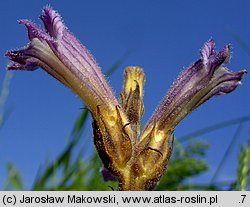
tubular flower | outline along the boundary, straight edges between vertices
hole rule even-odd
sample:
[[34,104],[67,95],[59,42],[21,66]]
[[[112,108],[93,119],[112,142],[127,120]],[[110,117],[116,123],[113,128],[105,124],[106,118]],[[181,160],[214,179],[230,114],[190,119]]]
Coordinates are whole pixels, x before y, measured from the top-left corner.
[[146,125],[140,136],[141,118],[144,111],[143,98],[145,77],[142,67],[127,67],[124,74],[125,79],[123,89],[121,93],[121,104],[117,100],[95,60],[85,47],[71,34],[63,23],[59,14],[47,6],[40,17],[44,24],[45,31],[41,29],[32,22],[27,20],[20,20],[27,28],[30,42],[26,48],[7,52],[6,56],[13,61],[8,66],[8,70],[34,70],[40,67],[68,87],[80,97],[90,109],[93,119],[93,131],[94,143],[104,166],[103,175],[108,179],[116,179],[119,183],[119,190],[148,190],[153,188],[162,176],[167,166],[172,150],[174,138],[172,134],[176,125],[193,110],[210,98],[217,95],[225,95],[236,89],[246,71],[231,72],[223,65],[229,62],[231,45],[227,45],[218,53],[214,51],[215,45],[213,40],[207,41],[201,51],[201,58],[184,71],[177,79]]
[[231,46],[226,44],[223,49],[218,53],[215,50],[215,43],[212,39],[206,42],[200,52],[202,57],[185,70],[176,80],[148,122],[144,131],[145,136],[148,129],[156,127],[158,132],[165,133],[172,132],[175,127],[183,118],[200,105],[212,97],[219,95],[225,95],[233,91],[239,85],[242,78],[247,71],[243,70],[238,72],[231,72],[223,65],[229,62]]
[[[30,42],[26,48],[18,50],[13,50],[6,53],[6,56],[10,58],[13,62],[8,65],[8,70],[34,70],[40,67],[68,87],[74,92],[83,100],[90,110],[92,114],[94,122],[93,124],[95,133],[95,137],[94,141],[98,150],[101,155],[107,168],[112,172],[118,174],[117,165],[121,165],[131,157],[131,137],[132,132],[130,126],[124,127],[128,122],[127,118],[123,110],[103,75],[100,68],[93,57],[83,45],[71,34],[63,23],[59,14],[50,7],[44,7],[43,14],[39,17],[43,22],[45,27],[45,31],[41,29],[32,22],[27,20],[19,20],[20,24],[24,24],[27,28]],[[99,131],[101,131],[101,136],[98,136]]]
[[71,34],[63,23],[58,13],[57,13],[49,7],[45,7],[43,13],[40,17],[44,24],[46,31],[44,31],[37,26],[32,22],[28,20],[20,20],[19,23],[25,25],[28,31],[28,35],[30,42],[26,48],[19,50],[15,50],[7,52],[6,55],[14,62],[8,65],[8,69],[13,70],[34,70],[40,67],[42,68],[51,75],[67,86],[80,96],[88,106],[93,113],[97,105],[104,105],[111,108],[114,106],[119,105],[111,89],[107,83],[98,65],[92,56],[84,46]]
[[[218,53],[214,51],[215,45],[214,40],[210,40],[206,42],[201,50],[201,58],[181,73],[152,116],[147,123],[142,134],[138,149],[140,155],[138,159],[139,163],[144,163],[144,169],[145,173],[154,175],[148,156],[151,154],[150,159],[152,159],[152,163],[159,163],[154,165],[159,168],[159,172],[163,172],[165,169],[167,161],[170,155],[168,154],[172,151],[171,139],[174,128],[183,118],[200,105],[212,97],[218,95],[225,95],[233,91],[242,82],[240,82],[247,70],[243,70],[238,72],[231,72],[223,65],[229,62],[230,58],[230,52],[231,46],[227,45]],[[162,156],[162,160],[158,158]],[[149,149],[146,152],[145,149]]]

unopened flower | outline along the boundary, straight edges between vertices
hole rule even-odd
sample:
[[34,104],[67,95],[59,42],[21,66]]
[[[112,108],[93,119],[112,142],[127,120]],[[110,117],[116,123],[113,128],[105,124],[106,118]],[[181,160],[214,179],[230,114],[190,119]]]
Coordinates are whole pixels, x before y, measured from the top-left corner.
[[144,90],[144,86],[145,78],[143,69],[139,67],[128,67],[125,69],[124,78],[124,84],[123,89],[121,93],[121,99],[122,105],[128,117],[129,121],[134,133],[133,138],[134,136],[134,143],[137,143],[140,132],[140,123],[144,110],[143,100]]
[[95,146],[104,165],[103,172],[106,178],[119,180],[119,190],[145,190],[152,189],[163,175],[172,152],[174,138],[172,134],[176,125],[189,113],[210,98],[216,95],[223,95],[231,92],[237,87],[246,71],[230,72],[224,65],[230,60],[230,45],[226,45],[218,54],[214,49],[215,45],[214,40],[209,40],[201,50],[201,58],[184,71],[177,79],[146,125],[140,137],[141,118],[144,111],[143,99],[145,79],[143,69],[139,67],[128,67],[125,71],[125,77],[123,89],[121,93],[121,104],[117,100],[95,60],[85,47],[71,34],[63,23],[60,16],[50,7],[45,7],[40,18],[43,22],[46,30],[42,30],[32,22],[27,20],[19,21],[27,27],[30,42],[26,48],[5,53],[13,62],[8,65],[8,70],[34,70],[40,67],[72,90],[83,100],[90,110],[93,118],[93,133]]

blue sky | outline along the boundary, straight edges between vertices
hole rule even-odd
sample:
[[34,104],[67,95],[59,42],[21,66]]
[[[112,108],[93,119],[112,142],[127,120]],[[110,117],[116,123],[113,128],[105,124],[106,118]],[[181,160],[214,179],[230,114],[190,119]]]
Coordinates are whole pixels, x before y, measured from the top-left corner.
[[[137,1],[129,0],[125,1],[111,0],[103,1],[99,0],[83,1],[54,1],[32,0],[20,1],[9,0],[1,2],[0,7],[1,28],[0,39],[0,85],[3,81],[7,60],[3,54],[8,50],[25,46],[28,41],[25,28],[17,23],[18,19],[26,18],[33,20],[40,25],[42,25],[38,18],[43,7],[48,4],[54,7],[62,16],[70,31],[76,35],[94,55],[104,72],[129,50],[130,54],[119,69],[108,79],[118,96],[123,82],[123,69],[130,65],[137,65],[144,68],[146,76],[145,94],[144,98],[146,111],[143,118],[144,124],[150,116],[159,102],[179,73],[186,67],[199,58],[199,51],[205,41],[212,37],[216,41],[218,50],[228,43],[233,44],[233,52],[231,62],[227,67],[234,71],[250,68],[250,60],[249,55],[232,35],[230,31],[234,31],[245,41],[250,45],[250,0],[220,0],[200,1],[196,0],[156,1]],[[0,187],[6,177],[6,161],[12,161],[21,172],[28,188],[31,185],[40,166],[49,160],[53,160],[60,152],[66,144],[74,121],[78,115],[82,106],[82,101],[68,89],[39,69],[34,72],[27,72],[15,71],[10,86],[10,93],[5,108],[13,107],[13,111],[5,124],[0,130]],[[194,131],[213,124],[250,114],[250,90],[249,75],[246,75],[241,86],[237,90],[225,97],[215,97],[200,107],[176,127],[175,134],[177,138]],[[199,178],[198,182],[203,182],[211,177],[237,127],[234,126],[198,137],[208,141],[211,145],[207,158],[210,165],[210,172]],[[249,136],[250,123],[245,123],[242,128],[232,152],[229,157],[220,177],[220,180],[231,179],[235,174],[237,162],[236,158],[240,145],[245,145]],[[91,136],[91,126],[86,129],[86,148],[93,147]]]

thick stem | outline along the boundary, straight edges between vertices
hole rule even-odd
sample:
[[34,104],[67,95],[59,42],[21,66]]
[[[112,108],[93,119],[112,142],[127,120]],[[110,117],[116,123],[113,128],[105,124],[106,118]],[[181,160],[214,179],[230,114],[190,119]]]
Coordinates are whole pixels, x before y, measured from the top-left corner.
[[140,176],[136,175],[134,169],[130,168],[130,170],[127,168],[126,170],[129,174],[125,177],[123,179],[119,180],[119,191],[143,191],[147,190],[144,181],[143,183],[144,179]]

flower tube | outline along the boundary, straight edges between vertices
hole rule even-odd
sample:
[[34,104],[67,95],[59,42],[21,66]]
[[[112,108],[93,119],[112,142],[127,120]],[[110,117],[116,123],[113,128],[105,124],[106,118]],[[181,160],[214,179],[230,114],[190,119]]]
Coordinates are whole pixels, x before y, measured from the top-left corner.
[[40,67],[55,78],[68,87],[82,99],[90,110],[93,118],[94,142],[106,168],[115,174],[119,174],[119,169],[131,156],[131,139],[132,134],[127,117],[103,75],[100,68],[93,57],[88,51],[69,31],[62,21],[60,15],[48,6],[44,8],[43,13],[40,17],[44,24],[46,30],[44,31],[32,22],[28,20],[19,20],[20,24],[24,24],[27,28],[30,42],[26,48],[7,52],[6,55],[13,61],[6,67],[10,70],[34,70]]
[[163,134],[171,132],[180,121],[197,107],[209,99],[214,96],[225,95],[233,91],[237,86],[241,84],[241,79],[247,71],[243,70],[238,72],[231,72],[223,65],[229,62],[231,46],[226,44],[223,49],[218,53],[214,50],[215,46],[215,42],[212,39],[206,42],[201,50],[201,58],[185,70],[181,74],[174,83],[150,119],[145,127],[144,134],[145,135],[147,131],[154,126]]
[[96,106],[99,105],[104,105],[111,108],[115,106],[119,105],[110,87],[107,83],[102,73],[100,68],[93,57],[85,47],[71,34],[63,23],[59,14],[55,12],[52,8],[48,6],[44,8],[43,13],[40,17],[44,24],[46,31],[44,31],[37,26],[32,22],[28,20],[20,20],[19,23],[24,24],[27,28],[30,42],[26,48],[18,50],[13,50],[6,53],[6,55],[14,62],[8,65],[8,69],[13,70],[34,70],[40,67],[72,90],[81,97],[95,116]]
[[215,45],[214,40],[209,40],[201,50],[201,58],[181,73],[152,116],[147,123],[142,133],[140,141],[137,147],[137,162],[135,166],[140,169],[140,176],[146,179],[137,185],[144,185],[144,188],[149,188],[158,181],[166,169],[172,150],[174,138],[173,133],[175,126],[185,117],[200,105],[209,99],[214,96],[227,94],[231,92],[241,84],[241,80],[246,71],[231,72],[223,65],[229,62],[231,45],[227,45],[218,53],[214,51]]

